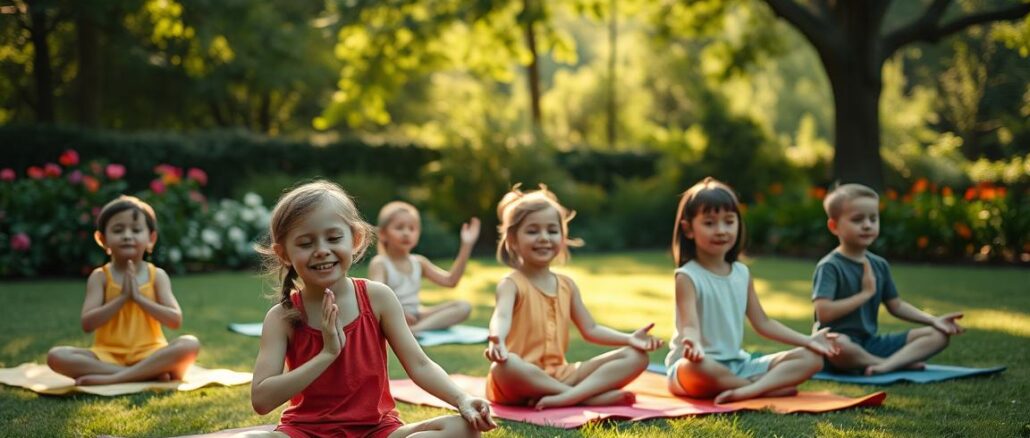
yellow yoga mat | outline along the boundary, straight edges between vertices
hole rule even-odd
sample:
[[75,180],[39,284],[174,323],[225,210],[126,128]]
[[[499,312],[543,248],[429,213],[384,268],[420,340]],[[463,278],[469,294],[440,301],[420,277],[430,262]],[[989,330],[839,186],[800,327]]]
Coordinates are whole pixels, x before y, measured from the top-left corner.
[[189,391],[211,385],[233,386],[248,383],[252,380],[252,374],[248,372],[238,372],[226,369],[207,369],[195,365],[188,369],[182,381],[151,381],[88,386],[76,386],[74,380],[55,372],[45,365],[34,363],[24,363],[17,367],[0,369],[0,383],[11,386],[21,387],[41,394],[60,395],[78,392],[107,396],[113,396],[141,392],[147,390],[166,390]]

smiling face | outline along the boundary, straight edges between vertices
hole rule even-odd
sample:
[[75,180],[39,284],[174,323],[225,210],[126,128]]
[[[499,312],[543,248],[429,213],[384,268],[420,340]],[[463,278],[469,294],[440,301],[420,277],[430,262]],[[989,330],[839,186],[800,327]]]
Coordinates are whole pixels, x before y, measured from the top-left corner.
[[103,233],[97,232],[97,240],[110,254],[115,261],[125,261],[132,260],[137,262],[141,260],[148,249],[152,248],[157,238],[156,231],[151,231],[148,226],[143,212],[135,209],[127,209],[111,216],[104,226]]
[[524,265],[541,267],[547,265],[564,250],[565,240],[562,231],[562,225],[558,211],[552,207],[548,207],[529,214],[521,222],[516,229],[513,244],[515,252],[520,256]]
[[278,256],[293,267],[303,282],[306,288],[318,290],[335,287],[339,281],[345,279],[350,266],[354,258],[354,249],[359,244],[355,240],[353,230],[336,209],[329,206],[320,206],[298,221],[290,230],[282,241],[274,244],[273,248]]
[[399,211],[393,214],[386,227],[381,228],[379,237],[381,242],[388,248],[392,250],[397,250],[406,253],[410,252],[418,243],[420,235],[420,223],[419,218],[406,211]]
[[880,227],[879,216],[879,204],[878,199],[864,196],[854,198],[844,202],[839,216],[835,219],[829,219],[828,225],[832,233],[838,237],[842,245],[853,250],[863,250],[869,247],[878,236]]
[[685,237],[694,241],[698,253],[718,258],[722,260],[737,242],[740,227],[738,214],[733,211],[722,209],[714,209],[703,211],[693,217],[689,223],[681,224],[684,228]]

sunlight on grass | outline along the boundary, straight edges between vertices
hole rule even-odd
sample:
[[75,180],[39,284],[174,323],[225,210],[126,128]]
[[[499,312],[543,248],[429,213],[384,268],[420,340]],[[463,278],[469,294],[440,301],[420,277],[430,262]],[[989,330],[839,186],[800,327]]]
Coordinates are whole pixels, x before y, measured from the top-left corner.
[[1030,338],[1030,315],[1018,312],[1013,312],[991,309],[969,309],[964,312],[964,317],[960,320],[960,324],[967,328],[996,331],[1012,335]]

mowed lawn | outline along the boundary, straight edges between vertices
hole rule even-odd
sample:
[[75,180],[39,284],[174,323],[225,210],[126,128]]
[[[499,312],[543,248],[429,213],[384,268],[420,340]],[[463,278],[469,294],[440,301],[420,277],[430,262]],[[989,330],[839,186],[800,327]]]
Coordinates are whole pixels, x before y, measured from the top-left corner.
[[[894,264],[893,275],[903,298],[933,313],[964,311],[967,331],[931,362],[974,367],[1006,365],[1010,368],[1000,375],[925,385],[898,384],[884,388],[813,382],[803,384],[801,390],[828,390],[853,397],[884,389],[889,393],[884,406],[817,415],[784,415],[756,412],[631,423],[613,421],[590,425],[578,430],[564,430],[504,421],[489,437],[597,436],[601,437],[704,436],[730,437],[741,436],[1029,436],[1030,425],[1030,270],[1014,268],[916,265]],[[0,387],[0,436],[164,436],[197,433],[276,422],[282,408],[266,416],[257,416],[250,407],[249,386],[213,387],[190,392],[153,392],[111,398],[88,395],[62,397],[42,396],[18,388]],[[655,321],[654,333],[668,340],[673,330],[673,282],[671,261],[659,251],[575,256],[570,264],[559,269],[576,279],[588,307],[598,321],[626,332]],[[260,322],[271,302],[262,296],[268,289],[257,275],[249,271],[173,276],[173,288],[185,312],[183,329],[165,331],[169,339],[183,333],[196,334],[204,345],[198,361],[203,366],[250,371],[258,348],[258,339],[227,332],[228,322]],[[85,279],[0,282],[0,367],[12,367],[25,362],[45,362],[46,351],[54,344],[88,346],[92,338],[80,330],[79,318]],[[810,289],[813,260],[760,257],[748,260],[766,312],[802,333],[810,330],[812,316]],[[458,298],[473,302],[472,324],[486,326],[492,310],[494,286],[507,270],[488,257],[472,261],[461,285],[455,289],[426,288],[422,295],[427,302]],[[484,376],[489,366],[482,356],[483,345],[429,347],[428,354],[450,372]],[[607,350],[584,342],[574,333],[568,357],[573,362]],[[415,421],[450,412],[398,403],[403,420]],[[770,353],[786,347],[759,337],[747,329],[744,348]],[[880,322],[886,331],[911,327],[883,312]],[[390,377],[405,378],[403,369],[391,354]],[[654,362],[663,361],[666,348],[651,354]],[[362,265],[353,274],[364,275]]]

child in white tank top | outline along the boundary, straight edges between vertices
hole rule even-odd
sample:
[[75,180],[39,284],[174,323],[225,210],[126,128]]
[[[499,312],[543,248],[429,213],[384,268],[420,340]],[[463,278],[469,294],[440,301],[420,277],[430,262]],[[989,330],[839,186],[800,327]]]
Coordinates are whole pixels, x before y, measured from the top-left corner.
[[410,204],[398,200],[387,204],[380,210],[378,218],[378,254],[371,260],[368,273],[370,279],[387,284],[396,294],[402,306],[409,326],[413,332],[446,328],[466,320],[471,313],[471,306],[467,301],[453,300],[427,307],[422,305],[418,295],[423,277],[440,286],[455,287],[460,281],[480,231],[480,221],[475,217],[461,227],[461,247],[450,271],[443,270],[423,256],[410,252],[418,243],[421,229],[418,210]]

